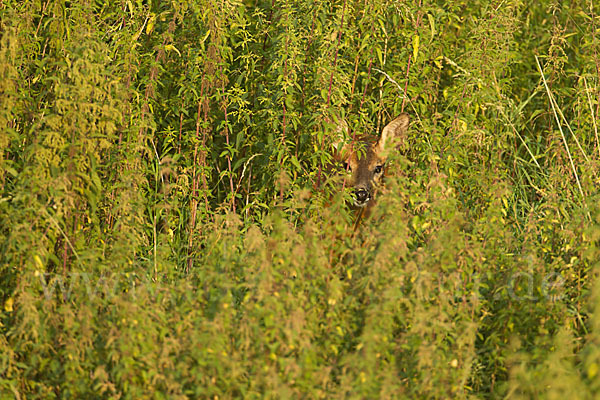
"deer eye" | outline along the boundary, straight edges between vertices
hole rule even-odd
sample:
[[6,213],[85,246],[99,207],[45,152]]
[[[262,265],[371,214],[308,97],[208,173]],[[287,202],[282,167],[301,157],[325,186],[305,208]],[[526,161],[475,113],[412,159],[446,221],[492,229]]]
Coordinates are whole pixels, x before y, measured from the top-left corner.
[[383,168],[383,166],[381,165],[379,165],[375,167],[374,172],[376,174],[380,174],[382,172]]

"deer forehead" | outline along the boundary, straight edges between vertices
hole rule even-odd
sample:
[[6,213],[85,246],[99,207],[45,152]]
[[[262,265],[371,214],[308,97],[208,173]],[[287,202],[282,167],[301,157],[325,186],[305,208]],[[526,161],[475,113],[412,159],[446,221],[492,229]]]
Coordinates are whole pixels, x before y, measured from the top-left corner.
[[368,144],[364,150],[354,151],[350,156],[348,161],[351,167],[365,168],[372,169],[381,164],[386,160],[377,153],[377,148],[376,144]]

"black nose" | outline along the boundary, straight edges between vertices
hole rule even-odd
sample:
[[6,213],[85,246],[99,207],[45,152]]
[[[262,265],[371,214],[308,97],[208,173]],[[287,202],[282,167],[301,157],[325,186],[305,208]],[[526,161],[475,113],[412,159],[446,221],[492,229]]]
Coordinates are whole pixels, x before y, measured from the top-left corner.
[[355,193],[356,201],[359,203],[363,203],[369,199],[369,194],[367,190],[361,189],[360,190],[356,190]]

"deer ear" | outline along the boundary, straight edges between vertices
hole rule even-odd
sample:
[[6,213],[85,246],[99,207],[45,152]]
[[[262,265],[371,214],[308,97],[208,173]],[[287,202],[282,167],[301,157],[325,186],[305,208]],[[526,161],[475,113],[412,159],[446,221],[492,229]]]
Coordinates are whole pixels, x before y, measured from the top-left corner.
[[383,128],[382,134],[378,142],[378,147],[379,153],[389,149],[390,144],[396,139],[404,137],[408,128],[409,124],[409,117],[407,113],[402,113]]

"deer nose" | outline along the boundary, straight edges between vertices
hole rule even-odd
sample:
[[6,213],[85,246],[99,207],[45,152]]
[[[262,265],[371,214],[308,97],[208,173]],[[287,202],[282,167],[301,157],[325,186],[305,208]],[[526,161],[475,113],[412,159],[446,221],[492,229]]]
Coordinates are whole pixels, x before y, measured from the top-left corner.
[[363,189],[360,189],[355,191],[355,196],[357,203],[364,203],[369,200],[369,193],[367,190]]

